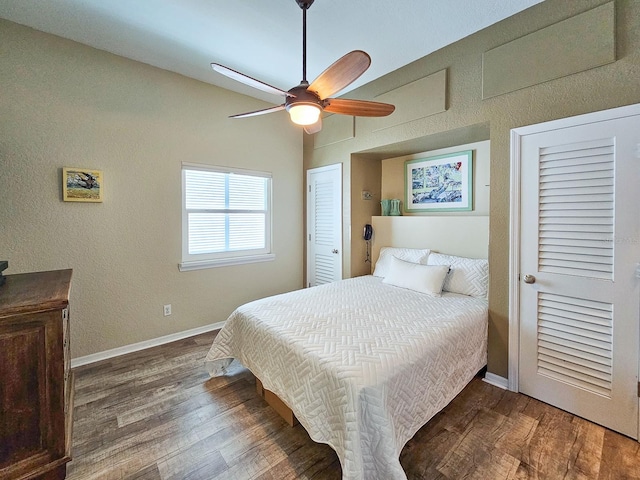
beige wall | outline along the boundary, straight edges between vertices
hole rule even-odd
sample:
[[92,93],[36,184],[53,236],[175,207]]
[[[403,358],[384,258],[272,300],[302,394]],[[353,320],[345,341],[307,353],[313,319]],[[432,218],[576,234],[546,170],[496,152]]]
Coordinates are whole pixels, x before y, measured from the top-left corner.
[[[286,120],[286,113],[241,120],[228,120],[227,115],[266,107],[263,102],[11,23],[0,19],[0,260],[9,260],[7,274],[73,267],[72,304],[72,357],[84,356],[225,320],[234,308],[249,300],[302,287],[302,152],[302,133]],[[263,263],[184,272],[177,271],[181,253],[181,162],[227,165],[273,172],[273,221],[275,261]],[[65,166],[94,168],[104,170],[104,204],[70,203],[61,201],[61,168]],[[173,315],[164,318],[162,305],[171,303]]]
[[[371,273],[371,260],[367,261],[367,244],[363,238],[364,224],[371,224],[371,216],[380,215],[381,185],[382,178],[381,173],[381,162],[367,160],[355,156],[351,162],[352,173],[351,180],[351,228],[352,246],[350,257],[350,276],[367,275]],[[372,195],[371,199],[363,199],[363,192],[368,192]]]
[[[482,53],[607,2],[600,0],[583,0],[579,2],[568,2],[564,0],[548,0],[389,74],[346,95],[350,98],[372,99],[434,73],[447,68],[447,112],[426,116],[413,112],[404,112],[403,117],[411,120],[374,131],[376,122],[356,120],[355,135],[314,149],[313,139],[305,139],[305,169],[339,161],[344,163],[346,196],[350,199],[350,179],[356,175],[358,169],[350,168],[351,159],[357,157],[375,161],[490,139],[490,279],[489,372],[506,377],[508,364],[509,202],[510,128],[640,102],[640,3],[636,0],[616,0],[616,62],[488,99],[482,101]],[[512,68],[541,68],[545,65],[530,65],[524,57],[521,64]],[[344,254],[348,258],[354,240],[345,238]],[[416,103],[409,97],[401,107],[411,110]],[[346,210],[344,224],[351,223],[350,210]],[[546,60],[551,64],[562,61],[551,56]],[[363,223],[364,218],[358,218],[357,223]]]

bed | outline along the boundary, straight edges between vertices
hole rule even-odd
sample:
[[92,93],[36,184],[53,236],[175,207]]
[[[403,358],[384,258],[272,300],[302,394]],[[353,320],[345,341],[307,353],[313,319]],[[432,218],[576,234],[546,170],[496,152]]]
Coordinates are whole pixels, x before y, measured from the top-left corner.
[[487,310],[486,285],[488,277],[486,260],[439,254],[425,249],[386,247],[375,251],[379,258],[373,274],[270,297],[245,304],[233,312],[216,338],[206,358],[206,364],[212,376],[224,375],[232,360],[236,359],[255,374],[264,387],[279,397],[293,412],[313,440],[330,445],[340,458],[344,480],[383,480],[407,479],[398,459],[402,448],[418,429],[451,401],[486,364],[487,330]]

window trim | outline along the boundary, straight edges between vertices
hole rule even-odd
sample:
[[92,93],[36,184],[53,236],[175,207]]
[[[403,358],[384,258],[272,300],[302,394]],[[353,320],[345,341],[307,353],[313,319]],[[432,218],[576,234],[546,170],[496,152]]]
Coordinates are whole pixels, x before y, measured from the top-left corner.
[[[181,236],[182,240],[181,251],[181,261],[178,265],[180,271],[188,271],[209,268],[271,261],[275,259],[272,243],[272,204],[273,180],[270,172],[211,165],[182,162],[181,169],[181,201],[182,217]],[[186,170],[200,170],[210,172],[251,176],[269,179],[266,200],[265,248],[260,251],[254,250],[227,251],[209,254],[188,254],[188,234],[189,230],[188,213],[186,206]]]

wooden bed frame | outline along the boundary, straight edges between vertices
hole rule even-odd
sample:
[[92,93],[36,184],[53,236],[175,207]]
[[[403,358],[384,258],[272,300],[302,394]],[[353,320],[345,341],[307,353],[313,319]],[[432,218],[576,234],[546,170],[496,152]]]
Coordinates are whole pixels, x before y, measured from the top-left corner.
[[289,425],[293,427],[299,423],[292,411],[276,394],[264,388],[261,381],[256,376],[256,388],[258,395],[262,397]]

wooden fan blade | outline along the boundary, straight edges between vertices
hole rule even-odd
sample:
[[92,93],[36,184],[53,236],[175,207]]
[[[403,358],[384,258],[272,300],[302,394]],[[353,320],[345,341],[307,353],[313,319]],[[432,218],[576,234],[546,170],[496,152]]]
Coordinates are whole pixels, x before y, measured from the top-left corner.
[[390,104],[378,102],[359,100],[332,98],[325,99],[324,108],[325,111],[333,113],[357,116],[372,117],[380,117],[389,115],[395,110],[395,106]]
[[371,60],[369,56],[366,52],[359,50],[355,50],[345,55],[335,62],[319,75],[311,84],[307,89],[314,92],[322,99],[332,96],[350,84],[363,74],[370,66]]
[[318,132],[322,129],[322,117],[319,117],[318,121],[316,123],[304,127],[304,131],[308,134],[314,134]]
[[276,112],[285,109],[285,105],[283,104],[278,106],[277,106],[250,112],[243,113],[230,116],[229,118],[242,118],[260,115]]
[[283,96],[293,96],[288,92],[272,86],[261,81],[248,76],[232,69],[216,63],[211,63],[213,70],[239,82],[267,93]]

